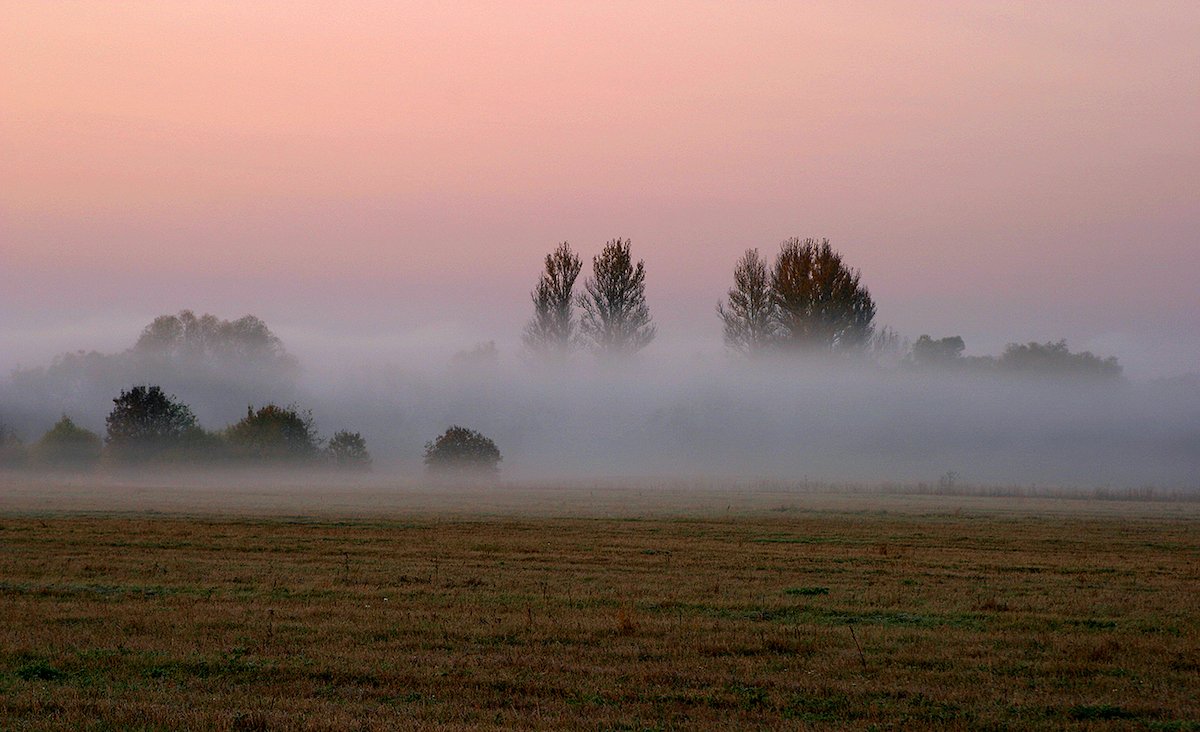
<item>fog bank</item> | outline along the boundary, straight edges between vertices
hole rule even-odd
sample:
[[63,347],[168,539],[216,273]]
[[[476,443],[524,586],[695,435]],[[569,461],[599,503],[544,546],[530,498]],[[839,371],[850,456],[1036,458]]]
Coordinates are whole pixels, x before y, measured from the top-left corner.
[[725,354],[650,353],[625,363],[601,364],[583,353],[564,368],[547,368],[513,358],[475,361],[417,355],[391,364],[336,365],[336,358],[306,369],[296,382],[264,372],[194,372],[162,365],[131,370],[115,360],[72,380],[69,387],[38,388],[10,379],[0,383],[0,418],[32,441],[64,412],[101,435],[114,395],[133,384],[153,381],[191,406],[206,429],[219,430],[243,417],[248,403],[292,403],[311,410],[322,435],[342,429],[361,431],[375,460],[376,475],[421,476],[423,445],[454,423],[478,430],[495,440],[503,455],[504,480],[578,480],[649,477],[901,482],[1188,488],[1200,486],[1200,381],[1195,376],[1149,382],[1048,380],[808,360],[748,361]]

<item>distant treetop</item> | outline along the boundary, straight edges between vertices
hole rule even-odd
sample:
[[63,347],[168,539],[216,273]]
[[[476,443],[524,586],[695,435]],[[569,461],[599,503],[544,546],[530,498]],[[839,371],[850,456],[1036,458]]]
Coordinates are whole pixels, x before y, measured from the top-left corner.
[[209,314],[198,316],[190,310],[182,310],[178,314],[159,316],[144,328],[132,351],[138,355],[164,357],[182,362],[224,364],[246,367],[256,366],[289,373],[297,368],[297,362],[262,320],[250,314],[233,321],[223,320]]

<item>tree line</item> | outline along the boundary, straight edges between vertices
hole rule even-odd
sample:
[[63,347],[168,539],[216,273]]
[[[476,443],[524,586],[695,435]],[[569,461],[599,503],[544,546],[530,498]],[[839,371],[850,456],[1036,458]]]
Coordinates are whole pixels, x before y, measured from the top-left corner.
[[[890,328],[876,328],[877,306],[857,269],[850,267],[826,239],[792,237],[782,242],[772,263],[756,249],[747,249],[734,265],[732,286],[716,309],[727,348],[748,357],[776,354],[822,354],[860,357],[903,349],[902,365],[909,368],[1107,378],[1119,378],[1122,370],[1115,357],[1101,358],[1088,352],[1072,353],[1063,342],[1010,344],[999,358],[963,356],[965,345],[960,335],[937,339],[925,334],[910,346],[902,346],[898,335]],[[582,270],[582,260],[565,241],[545,257],[542,271],[531,296],[534,312],[523,333],[523,345],[536,359],[561,363],[575,350],[585,349],[607,358],[632,355],[651,343],[657,333],[645,297],[646,270],[643,260],[633,261],[630,239],[610,239],[592,261],[592,273],[577,294],[574,286]]]
[[349,469],[368,469],[372,458],[360,433],[341,429],[327,439],[320,437],[310,412],[291,405],[268,404],[256,409],[250,405],[244,418],[222,430],[210,431],[202,428],[191,408],[156,385],[137,385],[120,392],[106,418],[104,437],[84,428],[65,415],[27,449],[12,432],[0,426],[0,465],[79,469],[88,469],[103,465],[114,467],[155,466],[170,464],[210,465],[220,463],[275,465],[327,465]]
[[[31,446],[26,447],[13,430],[0,423],[0,467],[41,467],[84,471],[103,465],[114,467],[135,467],[177,465],[211,466],[218,464],[307,467],[322,465],[351,470],[368,470],[373,462],[362,434],[341,429],[326,440],[319,435],[310,411],[296,407],[268,404],[257,409],[250,405],[244,418],[220,431],[203,430],[190,407],[155,385],[140,385],[121,391],[105,421],[105,437],[81,427],[65,414]],[[502,457],[494,442],[477,431],[455,425],[425,445],[424,462],[432,475],[496,475]]]
[[[65,416],[32,445],[25,446],[13,429],[0,420],[0,464],[134,464],[147,461],[261,463],[323,463],[355,468],[371,464],[362,435],[343,430],[325,439],[316,434],[310,413],[293,406],[298,363],[262,320],[250,315],[231,321],[186,310],[153,319],[130,349],[113,355],[78,352],[57,357],[48,367],[16,370],[2,387],[6,411],[28,426],[38,424],[44,404],[96,421],[101,415],[95,395],[119,391],[102,439]],[[1066,342],[1010,344],[1000,356],[966,356],[963,338],[923,336],[904,346],[893,330],[876,326],[876,304],[857,269],[852,268],[827,240],[791,238],[783,242],[772,261],[750,248],[734,264],[731,287],[715,309],[727,347],[746,357],[822,354],[868,359],[889,352],[901,368],[942,373],[1033,375],[1111,380],[1122,376],[1118,360],[1069,351]],[[541,361],[564,364],[576,350],[590,350],[606,360],[632,356],[650,344],[658,334],[646,300],[647,273],[644,261],[633,257],[629,238],[606,241],[579,290],[575,287],[583,270],[583,259],[565,241],[545,256],[543,269],[530,295],[534,311],[521,337],[526,350]],[[501,458],[493,442],[468,428],[454,426],[426,445],[424,460],[431,471],[462,468],[495,473]],[[266,406],[248,409],[245,417],[221,431],[202,430],[194,412],[151,383],[187,384],[188,393],[214,418],[266,397]],[[489,342],[454,357],[457,366],[474,369],[499,363],[495,343]],[[134,375],[143,386],[124,389]]]

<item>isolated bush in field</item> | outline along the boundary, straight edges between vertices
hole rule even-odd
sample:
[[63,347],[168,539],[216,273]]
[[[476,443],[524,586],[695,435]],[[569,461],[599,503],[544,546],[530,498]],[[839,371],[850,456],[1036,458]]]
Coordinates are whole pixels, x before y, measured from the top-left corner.
[[5,424],[0,421],[0,468],[11,468],[23,466],[26,460],[26,450],[22,441],[16,432]]
[[226,430],[225,437],[235,455],[256,459],[289,461],[311,459],[319,453],[320,444],[310,412],[300,410],[293,406],[282,407],[274,404],[269,404],[255,411],[252,406],[248,407],[246,417]]
[[114,399],[114,407],[106,419],[106,442],[112,456],[119,461],[134,462],[165,456],[169,452],[174,456],[196,441],[201,431],[190,408],[164,393],[160,386],[134,386]]
[[343,430],[335,433],[328,442],[326,449],[335,464],[340,468],[359,469],[366,470],[371,466],[372,459],[366,447],[366,442],[360,433]]
[[430,471],[436,473],[448,473],[457,472],[490,475],[497,473],[502,457],[494,442],[477,431],[458,426],[452,426],[434,441],[425,444],[424,462]]
[[98,463],[101,455],[102,441],[98,435],[86,429],[79,427],[68,417],[64,415],[32,448],[32,460],[40,465],[81,469],[91,468]]

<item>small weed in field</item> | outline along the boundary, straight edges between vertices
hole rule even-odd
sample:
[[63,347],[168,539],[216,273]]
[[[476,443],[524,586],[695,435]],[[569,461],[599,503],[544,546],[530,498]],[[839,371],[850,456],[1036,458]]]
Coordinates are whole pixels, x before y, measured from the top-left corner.
[[813,596],[828,595],[830,590],[826,587],[814,587],[806,587],[790,588],[785,590],[785,595],[800,596]]
[[632,635],[637,629],[637,623],[632,608],[623,606],[617,609],[616,620],[618,633],[622,635]]
[[1012,610],[1008,603],[993,597],[991,597],[976,605],[974,609],[980,611],[993,611],[1006,612]]
[[757,686],[741,684],[734,684],[729,687],[729,691],[737,700],[737,704],[739,708],[749,711],[768,706],[770,702],[767,691],[761,687]]
[[1136,719],[1139,715],[1120,706],[1105,704],[1099,705],[1079,705],[1071,707],[1068,711],[1068,715],[1072,720],[1081,721],[1106,720]]
[[43,659],[30,659],[20,666],[16,671],[16,675],[23,680],[30,681],[57,681],[62,680],[66,676],[65,672],[59,670]]
[[232,729],[236,732],[265,732],[271,728],[271,724],[266,716],[258,712],[244,712],[236,715],[233,720],[232,725]]
[[1094,663],[1104,663],[1111,662],[1118,654],[1121,649],[1120,643],[1114,639],[1108,638],[1097,645],[1087,650],[1084,655],[1090,661]]
[[848,696],[836,693],[826,695],[802,692],[792,696],[782,709],[782,716],[786,719],[793,719],[804,722],[830,722],[850,720],[858,717]]

